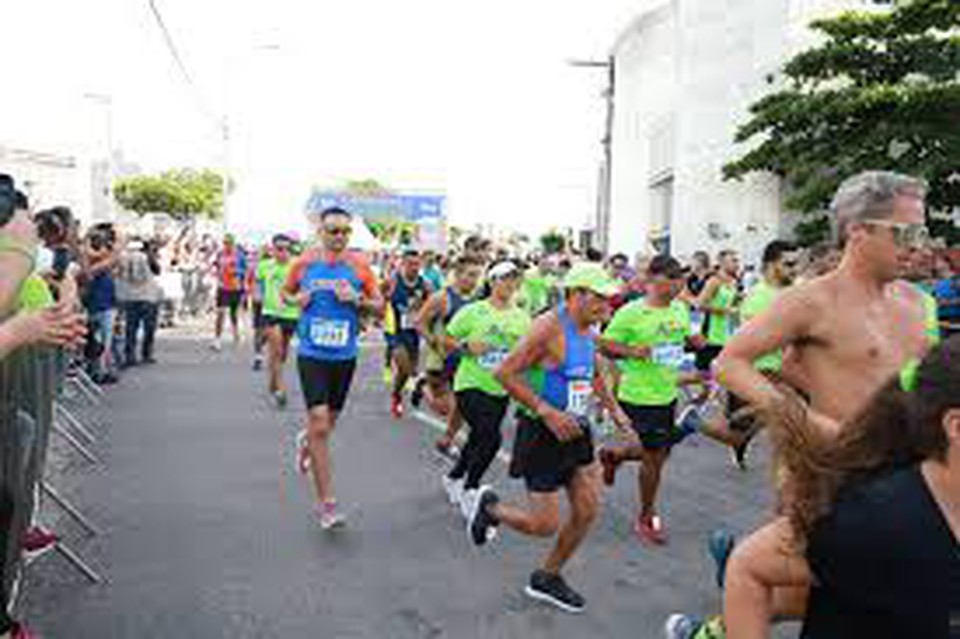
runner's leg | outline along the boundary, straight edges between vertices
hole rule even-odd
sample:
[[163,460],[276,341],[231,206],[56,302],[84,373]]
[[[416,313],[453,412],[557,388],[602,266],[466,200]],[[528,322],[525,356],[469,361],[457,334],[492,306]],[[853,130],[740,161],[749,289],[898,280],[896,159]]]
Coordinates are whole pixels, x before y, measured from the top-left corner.
[[586,537],[600,510],[600,467],[596,462],[576,469],[566,490],[570,506],[570,511],[567,522],[563,525],[553,549],[544,563],[543,569],[550,574],[559,574],[565,564],[573,555]]

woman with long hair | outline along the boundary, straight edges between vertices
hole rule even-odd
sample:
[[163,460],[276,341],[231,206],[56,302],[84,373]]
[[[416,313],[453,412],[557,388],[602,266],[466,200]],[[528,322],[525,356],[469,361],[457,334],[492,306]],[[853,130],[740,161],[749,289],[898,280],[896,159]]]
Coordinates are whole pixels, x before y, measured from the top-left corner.
[[802,637],[809,639],[858,637],[935,639],[960,637],[960,338],[953,338],[931,351],[922,362],[909,368],[876,394],[869,405],[837,434],[824,433],[807,423],[806,410],[799,398],[791,397],[768,416],[782,484],[782,517],[749,537],[734,553],[727,569],[724,615],[727,637],[742,639],[767,638],[772,618],[785,612],[781,601],[803,602],[796,591],[810,591],[805,606],[791,612],[805,621]]

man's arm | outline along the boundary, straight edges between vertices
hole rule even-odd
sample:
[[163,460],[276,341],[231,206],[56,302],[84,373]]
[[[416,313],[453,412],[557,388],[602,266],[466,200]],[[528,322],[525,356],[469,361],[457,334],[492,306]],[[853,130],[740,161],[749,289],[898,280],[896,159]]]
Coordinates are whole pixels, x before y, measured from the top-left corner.
[[547,355],[549,342],[556,336],[556,322],[551,313],[536,320],[531,330],[517,345],[501,364],[495,373],[496,377],[512,397],[539,416],[546,404],[527,384],[524,373],[541,363]]
[[[443,311],[445,297],[441,292],[430,296],[427,301],[419,311],[415,318],[415,327],[418,333],[426,339],[431,342],[435,341],[434,336],[430,334],[429,327],[433,322]],[[440,344],[430,344],[436,348]]]
[[782,394],[767,378],[754,367],[754,362],[764,355],[786,347],[809,335],[810,328],[818,312],[818,305],[809,286],[802,286],[784,293],[763,313],[759,315],[742,327],[725,347],[713,365],[713,371],[719,383],[735,395],[762,410],[767,409],[784,398]]

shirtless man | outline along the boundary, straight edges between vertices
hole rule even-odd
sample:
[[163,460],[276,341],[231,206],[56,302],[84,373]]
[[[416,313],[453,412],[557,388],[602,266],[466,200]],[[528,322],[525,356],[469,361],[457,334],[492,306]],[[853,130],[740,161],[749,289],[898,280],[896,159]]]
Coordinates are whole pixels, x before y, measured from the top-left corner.
[[[872,395],[911,361],[920,358],[930,345],[925,330],[925,309],[921,295],[912,285],[899,279],[912,248],[927,239],[924,210],[925,185],[917,179],[889,172],[866,172],[848,179],[839,187],[831,207],[844,253],[837,269],[785,292],[763,313],[741,328],[714,363],[714,372],[719,382],[734,394],[763,411],[785,400],[783,393],[753,365],[757,359],[783,348],[783,378],[809,400],[808,417],[811,424],[834,433],[866,404]],[[735,572],[781,549],[762,542],[777,538],[769,533],[772,523],[739,546],[730,561],[726,610],[731,610],[731,589],[736,597]],[[797,588],[776,590],[773,605],[778,617],[803,617],[809,587],[798,584]],[[668,619],[668,638],[693,637],[695,632],[680,632],[681,614]]]

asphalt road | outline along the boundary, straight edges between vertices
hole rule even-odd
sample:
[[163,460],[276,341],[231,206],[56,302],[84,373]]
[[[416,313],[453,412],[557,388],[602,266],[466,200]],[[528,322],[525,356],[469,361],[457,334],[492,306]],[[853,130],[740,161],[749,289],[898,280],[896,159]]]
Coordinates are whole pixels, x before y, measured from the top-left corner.
[[[197,338],[167,336],[158,343],[159,365],[132,370],[110,394],[98,451],[108,468],[83,475],[70,494],[106,531],[93,541],[73,534],[75,548],[109,576],[109,584],[90,587],[58,557],[46,558],[29,569],[21,610],[43,637],[171,638],[175,637],[394,638],[660,638],[665,617],[676,610],[716,611],[720,599],[704,549],[705,535],[716,525],[747,531],[767,516],[771,499],[765,447],[758,448],[751,471],[736,471],[724,450],[705,440],[682,444],[669,464],[664,484],[662,511],[672,538],[668,546],[654,549],[641,545],[631,533],[636,497],[633,471],[621,472],[617,486],[606,494],[604,515],[565,575],[589,600],[587,613],[575,617],[527,600],[521,590],[547,545],[505,531],[493,546],[478,550],[469,544],[462,522],[446,502],[440,485],[441,463],[430,453],[434,429],[411,415],[400,422],[389,419],[380,368],[383,354],[375,345],[365,349],[349,405],[334,440],[337,493],[349,519],[349,528],[336,534],[322,533],[309,515],[311,494],[308,483],[293,471],[294,437],[301,423],[301,399],[295,389],[287,412],[279,412],[269,405],[263,376],[251,372],[248,348],[213,353]],[[509,498],[523,499],[520,484],[508,479],[500,461],[489,479]],[[287,377],[296,390],[293,366]]]

